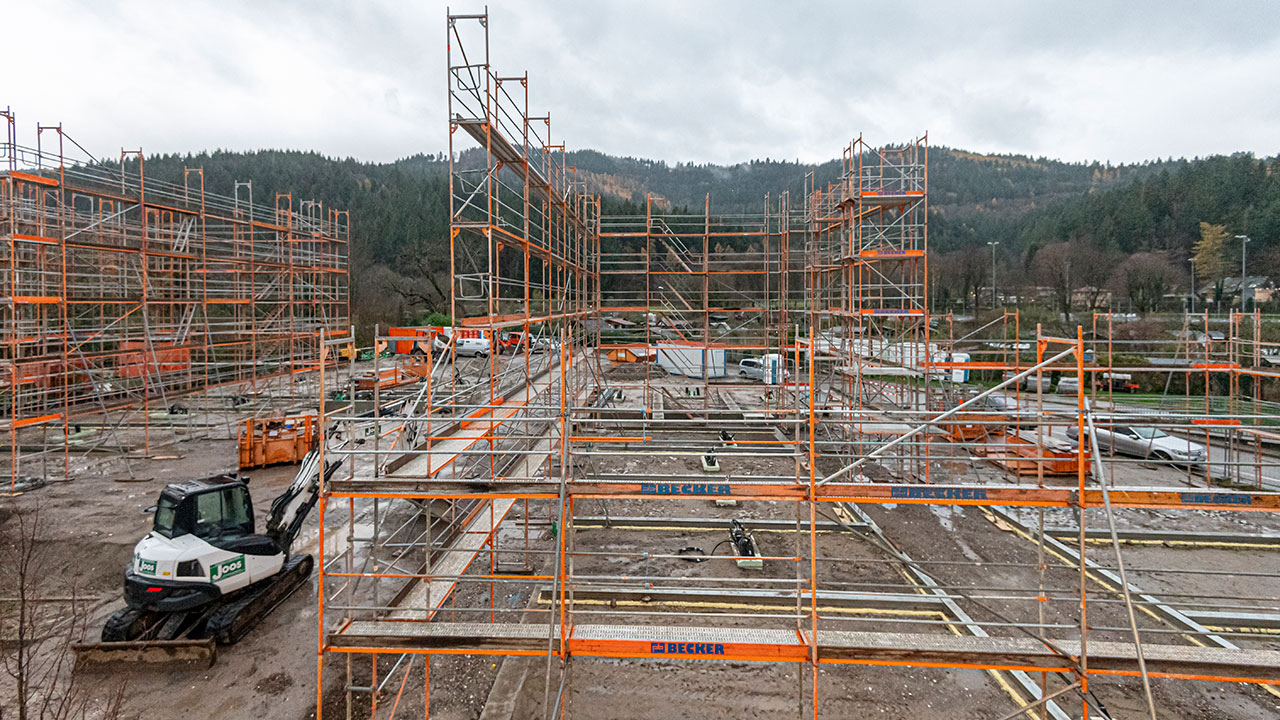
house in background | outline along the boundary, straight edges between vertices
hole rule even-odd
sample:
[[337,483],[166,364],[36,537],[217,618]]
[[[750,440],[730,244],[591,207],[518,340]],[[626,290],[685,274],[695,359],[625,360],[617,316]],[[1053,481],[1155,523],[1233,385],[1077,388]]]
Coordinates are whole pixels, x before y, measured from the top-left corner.
[[[1226,277],[1221,282],[1223,303],[1244,306],[1250,302],[1257,303],[1268,303],[1275,299],[1276,288],[1269,276],[1247,276],[1243,278],[1237,277]],[[1197,292],[1198,297],[1207,302],[1215,300],[1218,282],[1202,285]]]
[[614,363],[654,362],[657,357],[657,349],[642,345],[615,346],[606,351],[607,358]]
[[606,317],[602,319],[610,328],[617,329],[628,329],[637,327],[637,323],[618,317]]
[[1106,308],[1111,306],[1112,298],[1112,293],[1108,290],[1094,286],[1083,286],[1071,291],[1071,307],[1076,308]]

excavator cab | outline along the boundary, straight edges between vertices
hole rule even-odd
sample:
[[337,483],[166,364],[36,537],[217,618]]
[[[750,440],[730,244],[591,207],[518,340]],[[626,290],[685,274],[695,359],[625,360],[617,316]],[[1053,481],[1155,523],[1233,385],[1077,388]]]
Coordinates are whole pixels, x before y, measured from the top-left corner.
[[170,539],[190,534],[216,546],[254,534],[254,523],[252,503],[249,492],[244,483],[229,476],[216,478],[225,482],[200,481],[169,485],[164,488],[157,504],[153,522],[153,531]]
[[257,556],[278,555],[285,551],[272,536],[255,534],[254,513],[250,494],[244,481],[229,475],[168,485],[164,489],[157,504],[153,524],[153,531],[171,540],[190,535],[220,550]]

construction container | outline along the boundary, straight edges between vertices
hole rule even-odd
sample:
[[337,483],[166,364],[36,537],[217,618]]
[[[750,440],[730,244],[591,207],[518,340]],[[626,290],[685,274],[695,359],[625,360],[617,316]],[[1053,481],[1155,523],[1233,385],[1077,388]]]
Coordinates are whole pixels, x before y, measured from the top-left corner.
[[239,436],[239,467],[243,469],[298,462],[313,448],[316,440],[316,426],[314,414],[287,417],[247,419],[242,423]]
[[709,378],[724,377],[726,373],[726,350],[719,348],[710,348],[672,343],[659,343],[657,350],[658,364],[670,373],[695,378]]

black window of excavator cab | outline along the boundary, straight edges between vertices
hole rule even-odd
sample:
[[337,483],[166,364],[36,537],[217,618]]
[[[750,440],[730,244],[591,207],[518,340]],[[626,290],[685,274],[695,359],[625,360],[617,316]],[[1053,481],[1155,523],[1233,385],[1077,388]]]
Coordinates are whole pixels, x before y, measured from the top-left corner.
[[192,535],[208,540],[234,538],[254,534],[252,507],[247,489],[242,485],[234,485],[215,490],[198,494],[193,497]]
[[171,538],[185,534],[179,510],[181,506],[179,500],[171,497],[167,494],[162,494],[157,504],[152,530],[166,537]]

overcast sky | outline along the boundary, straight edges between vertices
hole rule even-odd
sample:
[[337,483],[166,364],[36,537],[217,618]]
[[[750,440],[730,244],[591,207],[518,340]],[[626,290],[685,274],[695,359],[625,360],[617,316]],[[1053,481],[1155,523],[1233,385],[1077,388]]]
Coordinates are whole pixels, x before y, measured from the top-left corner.
[[[679,161],[730,163],[766,157],[818,162],[835,156],[859,132],[875,145],[929,133],[930,143],[979,151],[1118,162],[1249,150],[1263,156],[1280,153],[1280,2],[780,2],[548,1],[491,3],[492,61],[500,75],[529,73],[532,115],[551,111],[555,141],[616,154]],[[149,153],[214,149],[294,148],[377,161],[447,149],[445,4],[433,1],[362,0],[159,2],[3,0],[5,62],[0,65],[0,107],[10,105],[19,119],[20,140],[32,143],[35,123],[63,123],[69,135],[102,157],[140,146]],[[454,13],[483,11],[483,3],[453,2]]]

